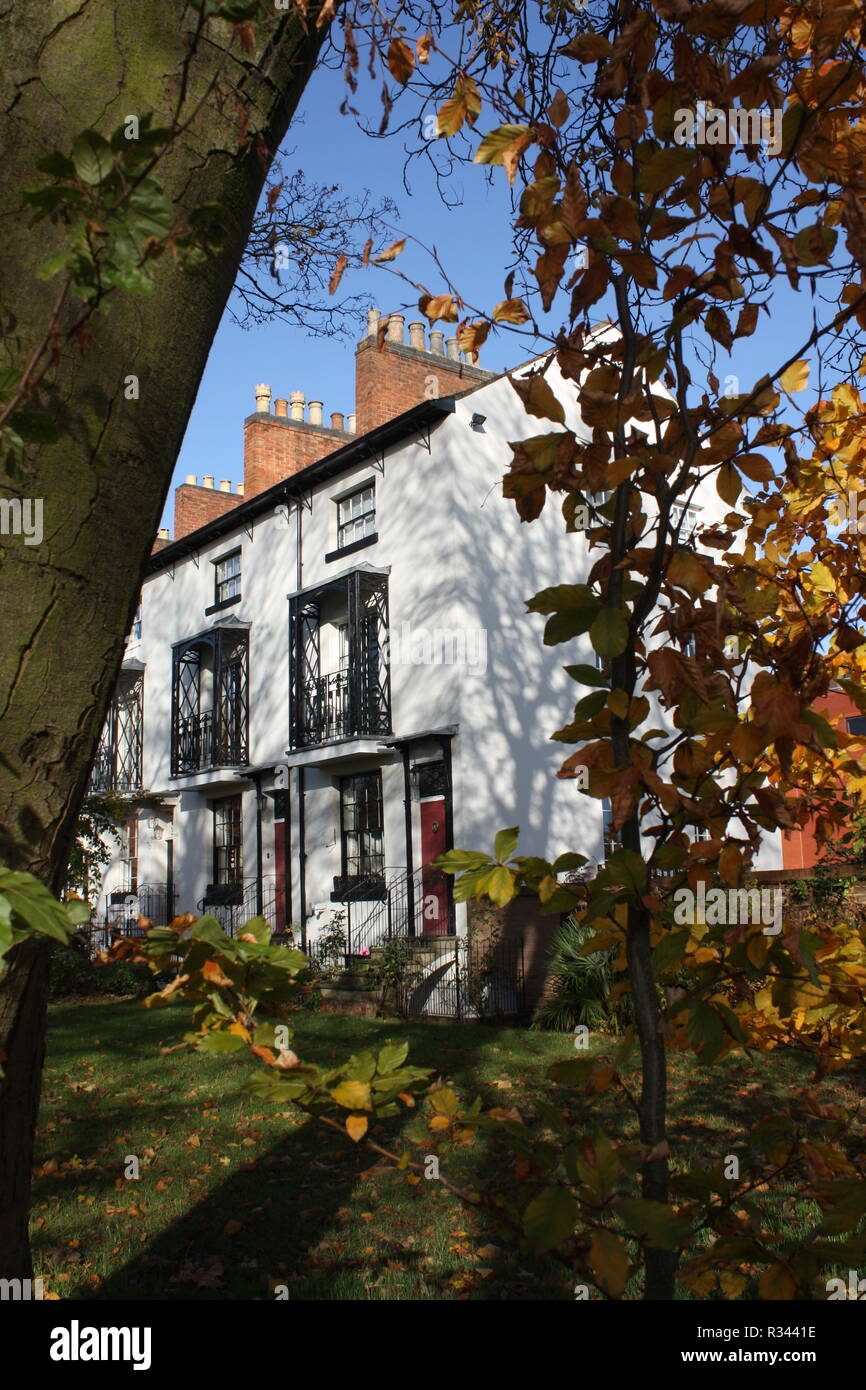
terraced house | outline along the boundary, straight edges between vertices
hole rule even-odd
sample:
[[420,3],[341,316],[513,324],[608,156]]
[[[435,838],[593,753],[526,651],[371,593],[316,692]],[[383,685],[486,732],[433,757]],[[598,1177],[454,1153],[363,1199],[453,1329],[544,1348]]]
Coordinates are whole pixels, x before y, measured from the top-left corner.
[[[587,636],[565,649],[542,645],[542,620],[526,612],[525,600],[547,585],[585,580],[591,561],[583,535],[567,534],[556,504],[526,526],[500,492],[509,443],[536,432],[509,380],[461,360],[456,341],[412,322],[406,343],[402,316],[391,315],[383,343],[374,310],[356,351],[356,413],[324,423],[322,404],[297,391],[273,401],[267,384],[255,387],[255,411],[244,420],[243,485],[190,476],[176,491],[174,537],[160,533],[93,774],[94,786],[131,794],[125,844],[107,870],[98,911],[106,922],[205,908],[233,926],[262,911],[277,930],[294,923],[296,941],[310,948],[337,912],[344,914],[350,954],[364,953],[389,934],[451,938],[466,933],[467,906],[453,903],[449,880],[429,866],[449,846],[490,849],[497,829],[519,824],[521,851],[550,857],[575,848],[600,862],[611,845],[608,809],[555,775],[564,751],[549,735],[570,715],[576,689],[562,663],[596,661]],[[568,426],[585,439],[572,385],[549,377],[560,392]],[[712,486],[692,504],[708,520],[720,506]],[[776,867],[777,851],[768,845],[762,867]]]

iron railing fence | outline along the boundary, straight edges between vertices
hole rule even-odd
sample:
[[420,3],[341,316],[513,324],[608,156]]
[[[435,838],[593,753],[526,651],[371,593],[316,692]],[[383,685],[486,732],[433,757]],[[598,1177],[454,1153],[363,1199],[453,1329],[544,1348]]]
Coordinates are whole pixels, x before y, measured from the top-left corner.
[[497,1017],[523,1019],[527,1016],[523,943],[523,938],[489,942],[471,937],[460,937],[448,942],[446,950],[428,957],[417,950],[418,942],[411,943],[405,976],[397,991],[398,1010],[405,1015],[466,1020]]

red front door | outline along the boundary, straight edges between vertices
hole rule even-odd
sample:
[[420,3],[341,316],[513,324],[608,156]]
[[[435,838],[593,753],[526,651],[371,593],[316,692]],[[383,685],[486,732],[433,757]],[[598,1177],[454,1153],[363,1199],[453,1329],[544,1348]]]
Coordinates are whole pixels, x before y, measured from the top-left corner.
[[449,927],[449,909],[447,877],[443,872],[430,867],[431,862],[446,851],[445,801],[444,796],[424,800],[420,802],[421,824],[421,844],[423,900],[421,914],[423,935],[448,935]]
[[273,924],[275,930],[280,931],[284,930],[287,924],[287,909],[285,887],[285,820],[276,820],[274,824],[275,903],[275,920]]

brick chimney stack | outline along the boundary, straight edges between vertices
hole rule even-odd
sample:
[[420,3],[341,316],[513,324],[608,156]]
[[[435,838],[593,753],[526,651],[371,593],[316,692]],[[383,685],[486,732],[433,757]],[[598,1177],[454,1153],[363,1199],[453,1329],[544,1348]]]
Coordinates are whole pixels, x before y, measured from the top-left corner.
[[307,408],[305,392],[296,390],[274,401],[274,415],[270,411],[271,392],[268,386],[256,386],[256,413],[247,417],[244,423],[244,496],[249,499],[349,443],[350,434],[343,426],[343,416],[334,412],[331,418],[331,428],[323,424],[323,402],[313,399]]
[[494,374],[462,360],[456,338],[450,339],[446,347],[442,330],[431,330],[428,347],[425,340],[425,323],[419,319],[409,322],[409,344],[404,341],[404,315],[395,313],[387,316],[383,340],[380,347],[379,336],[382,317],[377,309],[369,309],[367,333],[356,348],[356,415],[357,433],[361,435],[410,409],[424,400],[451,395],[490,380]]

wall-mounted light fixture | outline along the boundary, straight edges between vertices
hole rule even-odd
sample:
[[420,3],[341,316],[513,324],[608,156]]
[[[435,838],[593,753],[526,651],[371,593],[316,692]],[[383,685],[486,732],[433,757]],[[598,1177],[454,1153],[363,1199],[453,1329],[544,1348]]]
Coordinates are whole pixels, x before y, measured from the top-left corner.
[[475,432],[485,432],[484,427],[486,416],[475,412],[471,417],[470,426]]

